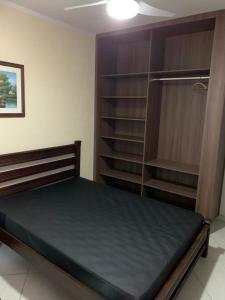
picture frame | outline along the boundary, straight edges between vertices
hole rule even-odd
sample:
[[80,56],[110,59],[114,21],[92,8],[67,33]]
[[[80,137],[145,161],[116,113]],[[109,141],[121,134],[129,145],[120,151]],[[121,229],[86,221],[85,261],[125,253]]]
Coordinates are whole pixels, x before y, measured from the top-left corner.
[[20,118],[25,117],[25,94],[24,71],[24,65],[17,64],[1,61],[0,62],[0,118],[11,118],[9,117]]

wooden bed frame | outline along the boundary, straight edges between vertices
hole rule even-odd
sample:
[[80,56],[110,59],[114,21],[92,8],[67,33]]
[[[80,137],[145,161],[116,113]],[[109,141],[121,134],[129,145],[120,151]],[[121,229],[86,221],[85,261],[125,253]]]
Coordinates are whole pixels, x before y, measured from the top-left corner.
[[[0,155],[0,196],[3,196],[37,188],[63,180],[71,178],[76,176],[80,176],[80,154],[81,142],[77,140],[74,144],[37,150],[16,153],[4,155]],[[49,261],[34,250],[3,229],[0,229],[0,240],[9,247],[25,258],[42,271],[48,274],[51,279],[61,283],[63,288],[67,290],[73,295],[74,299],[83,300],[103,300],[105,298],[60,268]],[[180,261],[175,269],[171,274],[154,299],[161,300],[174,299],[177,295],[195,264],[201,256],[206,257],[208,251],[209,229],[209,225],[205,224],[189,249]],[[2,186],[3,183],[7,185]]]

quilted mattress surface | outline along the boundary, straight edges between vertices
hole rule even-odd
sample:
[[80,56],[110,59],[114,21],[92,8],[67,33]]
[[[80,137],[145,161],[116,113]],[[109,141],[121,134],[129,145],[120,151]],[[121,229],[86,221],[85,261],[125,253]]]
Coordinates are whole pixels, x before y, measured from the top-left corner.
[[186,251],[202,227],[203,221],[202,217],[192,212],[159,202],[153,199],[142,198],[139,196],[80,178],[69,180],[36,190],[0,198],[0,225],[5,229],[54,263],[59,266],[84,283],[97,291],[107,299],[153,299],[167,278]]

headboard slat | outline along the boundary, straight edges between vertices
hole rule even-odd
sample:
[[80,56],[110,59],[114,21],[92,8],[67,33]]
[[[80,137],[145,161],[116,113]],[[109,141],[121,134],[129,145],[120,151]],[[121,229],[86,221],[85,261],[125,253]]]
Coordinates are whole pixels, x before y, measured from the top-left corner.
[[81,142],[77,141],[73,144],[62,146],[28,151],[9,154],[4,155],[0,155],[0,196],[12,194],[28,190],[39,188],[43,186],[80,175],[80,152]]
[[0,183],[6,182],[12,180],[33,175],[40,173],[49,171],[62,168],[68,166],[73,165],[74,163],[74,158],[69,158],[67,159],[60,160],[58,161],[50,162],[42,164],[32,166],[18,169],[4,172],[2,173],[0,173]]
[[39,160],[52,157],[56,157],[62,155],[70,154],[74,153],[74,144],[64,146],[48,148],[36,150],[14,153],[12,154],[0,155],[0,167],[8,166],[10,165],[23,163],[32,161],[37,160]]
[[32,180],[21,183],[11,186],[5,187],[0,189],[0,196],[4,196],[14,194],[16,193],[34,189],[40,187],[40,186],[44,186],[55,182],[74,177],[74,170],[70,170],[68,171],[67,171],[55,174]]

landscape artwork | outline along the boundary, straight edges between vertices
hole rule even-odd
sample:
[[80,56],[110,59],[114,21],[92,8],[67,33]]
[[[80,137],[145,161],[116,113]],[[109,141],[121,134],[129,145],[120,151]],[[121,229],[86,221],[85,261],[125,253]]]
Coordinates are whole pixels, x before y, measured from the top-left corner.
[[11,63],[0,62],[0,117],[24,117],[24,69],[22,65],[11,64]]
[[17,77],[16,73],[4,71],[0,71],[0,108],[6,108],[13,109],[17,108]]

